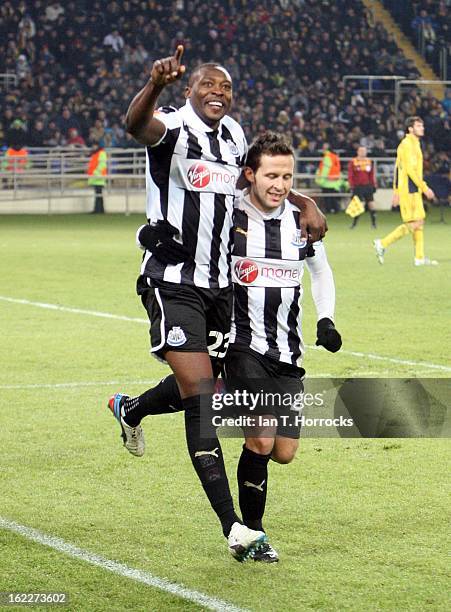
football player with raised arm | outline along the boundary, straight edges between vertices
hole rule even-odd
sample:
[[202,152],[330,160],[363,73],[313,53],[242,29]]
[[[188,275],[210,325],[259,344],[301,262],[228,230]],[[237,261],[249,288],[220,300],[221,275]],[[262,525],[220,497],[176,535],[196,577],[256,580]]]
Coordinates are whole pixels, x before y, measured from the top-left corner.
[[[239,560],[245,559],[266,540],[265,533],[245,527],[235,513],[225,470],[221,447],[216,436],[205,440],[200,433],[200,407],[202,402],[211,402],[212,388],[207,392],[201,390],[199,382],[207,380],[214,382],[225,354],[230,326],[232,295],[229,261],[233,206],[236,184],[247,153],[247,145],[241,126],[228,115],[232,104],[232,81],[226,69],[217,63],[204,64],[193,69],[185,89],[186,104],[178,110],[172,107],[155,108],[162,90],[185,75],[185,67],[182,63],[183,46],[179,45],[174,55],[154,62],[149,81],[131,102],[126,119],[128,130],[146,149],[147,224],[138,231],[137,238],[145,250],[137,289],[149,317],[152,352],[167,362],[174,374],[140,396],[132,398],[118,392],[111,398],[109,405],[120,424],[125,447],[134,455],[143,456],[144,438],[140,420],[162,406],[172,412],[171,406],[184,410],[187,445],[192,462],[207,496],[220,521],[231,552]],[[324,219],[315,205],[301,200],[307,231],[313,236],[323,236],[327,228]]]

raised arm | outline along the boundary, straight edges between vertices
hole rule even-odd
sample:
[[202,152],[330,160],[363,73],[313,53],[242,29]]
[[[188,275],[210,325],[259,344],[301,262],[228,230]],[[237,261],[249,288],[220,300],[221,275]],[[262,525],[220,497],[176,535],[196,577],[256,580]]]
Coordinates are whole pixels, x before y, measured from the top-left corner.
[[134,98],[129,106],[126,117],[126,129],[139,143],[146,145],[152,145],[157,143],[164,135],[166,130],[165,125],[154,116],[155,109],[158,98],[165,86],[181,78],[185,72],[185,66],[181,64],[181,60],[184,48],[180,44],[176,50],[174,55],[169,57],[157,60],[153,63],[150,78],[146,84]]

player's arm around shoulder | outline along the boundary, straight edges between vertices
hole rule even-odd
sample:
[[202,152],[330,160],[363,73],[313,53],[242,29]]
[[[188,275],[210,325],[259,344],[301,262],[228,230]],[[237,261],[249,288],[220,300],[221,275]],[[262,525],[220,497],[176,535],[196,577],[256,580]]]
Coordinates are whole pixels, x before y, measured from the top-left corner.
[[126,117],[126,129],[139,143],[152,146],[158,144],[163,138],[168,128],[164,120],[155,116],[155,109],[158,98],[164,88],[169,84],[181,78],[185,72],[185,66],[180,63],[183,52],[183,46],[179,45],[174,55],[154,62],[152,68],[150,78],[146,84],[131,102]]
[[319,209],[316,203],[313,199],[306,195],[291,189],[288,195],[288,201],[299,209],[301,213],[301,227],[303,236],[307,236],[309,240],[316,241],[321,240],[325,235],[328,229],[326,218]]

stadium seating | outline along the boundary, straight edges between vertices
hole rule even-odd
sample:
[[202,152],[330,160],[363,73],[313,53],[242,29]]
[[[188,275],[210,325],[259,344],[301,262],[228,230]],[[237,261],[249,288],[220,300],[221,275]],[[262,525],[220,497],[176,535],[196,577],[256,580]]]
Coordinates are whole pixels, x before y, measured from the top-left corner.
[[[12,72],[17,76],[17,84],[4,83],[0,91],[0,143],[5,145],[16,139],[28,146],[67,144],[71,137],[74,147],[103,138],[107,146],[133,147],[134,140],[123,132],[124,113],[132,97],[144,83],[154,59],[171,53],[179,42],[185,45],[184,61],[189,68],[202,61],[222,61],[232,74],[235,84],[234,116],[240,121],[249,137],[267,128],[291,132],[295,146],[306,156],[316,154],[325,140],[346,155],[352,155],[362,138],[370,149],[393,150],[399,141],[403,120],[409,114],[420,114],[426,119],[427,139],[432,152],[443,150],[445,146],[446,113],[440,102],[415,90],[405,94],[397,118],[394,113],[393,92],[384,81],[374,81],[372,95],[367,94],[368,83],[361,80],[343,82],[343,75],[385,75],[402,74],[417,79],[418,73],[412,62],[406,59],[381,24],[374,23],[360,0],[258,0],[213,0],[207,3],[197,0],[138,1],[70,0],[66,2],[37,0],[5,1],[0,5],[0,73]],[[162,102],[181,100],[184,84],[180,83],[163,92]]]
[[[451,75],[451,50],[449,44],[451,23],[448,8],[450,3],[445,0],[405,0],[401,2],[394,0],[384,0],[384,5],[390,12],[419,50],[433,67],[437,74],[444,80],[449,80]],[[446,61],[441,60],[441,54],[445,54]]]

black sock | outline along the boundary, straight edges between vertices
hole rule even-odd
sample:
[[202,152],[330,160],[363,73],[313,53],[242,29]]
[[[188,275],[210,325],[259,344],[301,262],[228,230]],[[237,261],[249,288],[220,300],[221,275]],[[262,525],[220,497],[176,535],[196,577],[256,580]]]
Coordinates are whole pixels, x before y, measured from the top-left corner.
[[[185,424],[187,445],[192,462],[213,509],[216,513],[221,523],[224,535],[227,537],[234,522],[241,522],[235,513],[224,464],[221,447],[217,437],[202,438],[200,426],[201,418],[200,410],[201,402],[201,395],[197,395],[182,400],[185,411]],[[211,401],[211,396],[202,396],[202,401]]]
[[356,226],[358,221],[358,217],[354,217],[352,224],[351,228],[352,227],[355,227]]
[[161,380],[157,386],[146,391],[140,396],[127,399],[124,404],[124,419],[127,424],[132,427],[136,427],[145,416],[177,412],[183,410],[183,406],[175,376],[172,374]]
[[252,451],[243,445],[242,453],[239,460],[237,472],[239,492],[239,500],[240,508],[244,524],[251,529],[259,530],[263,530],[262,521],[265,509],[266,501],[268,473],[268,463],[271,455],[262,455]]
[[371,222],[374,228],[376,225],[376,212],[373,210],[368,211],[370,212]]

